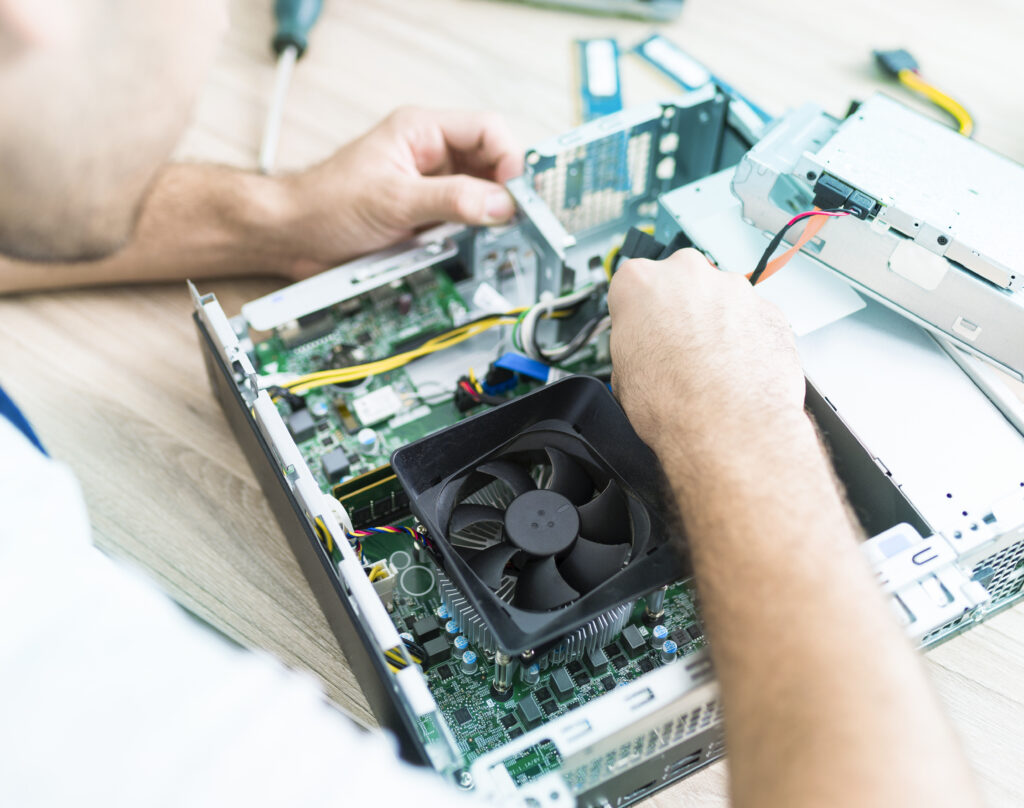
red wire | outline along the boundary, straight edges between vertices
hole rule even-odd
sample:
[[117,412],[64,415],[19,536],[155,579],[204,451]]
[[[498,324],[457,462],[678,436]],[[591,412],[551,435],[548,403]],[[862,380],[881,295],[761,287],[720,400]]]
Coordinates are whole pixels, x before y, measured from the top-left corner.
[[804,218],[812,216],[821,215],[835,217],[849,216],[851,211],[825,211],[813,210],[811,211],[806,211],[796,215],[787,223],[786,227],[790,226]]

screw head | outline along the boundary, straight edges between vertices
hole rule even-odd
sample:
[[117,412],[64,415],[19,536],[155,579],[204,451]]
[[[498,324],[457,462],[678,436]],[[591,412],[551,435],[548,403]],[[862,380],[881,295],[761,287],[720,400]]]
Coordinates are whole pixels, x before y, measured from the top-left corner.
[[942,245],[946,245],[948,242],[948,238],[944,235],[940,235],[937,239],[938,244]]

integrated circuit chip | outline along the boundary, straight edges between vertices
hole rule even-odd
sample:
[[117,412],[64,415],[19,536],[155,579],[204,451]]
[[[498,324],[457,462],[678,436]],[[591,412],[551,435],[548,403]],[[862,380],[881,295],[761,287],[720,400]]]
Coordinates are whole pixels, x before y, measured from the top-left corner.
[[314,418],[307,409],[301,409],[289,415],[287,421],[288,428],[296,443],[301,443],[313,437],[316,432],[316,424]]
[[541,708],[534,696],[530,695],[520,701],[517,707],[517,712],[521,721],[527,726],[531,726],[539,722],[542,718],[542,713]]
[[451,656],[451,648],[446,638],[441,635],[424,643],[422,647],[427,656],[424,662],[424,667],[431,667],[436,664],[447,661]]
[[441,626],[437,618],[432,615],[427,615],[415,621],[411,627],[412,632],[417,639],[421,641],[431,640],[439,635],[441,631]]
[[608,666],[608,659],[602,649],[593,649],[586,654],[585,660],[586,666],[593,675],[597,675],[605,671]]
[[638,628],[634,625],[627,625],[623,630],[621,634],[621,644],[624,648],[626,653],[629,657],[634,659],[644,653],[646,649],[646,643],[642,634]]
[[573,682],[565,668],[559,668],[554,670],[551,676],[551,685],[555,692],[556,698],[560,701],[564,701],[572,696],[574,692]]
[[330,483],[336,483],[349,474],[351,466],[349,458],[344,448],[339,446],[324,454],[321,458],[321,466],[324,474]]

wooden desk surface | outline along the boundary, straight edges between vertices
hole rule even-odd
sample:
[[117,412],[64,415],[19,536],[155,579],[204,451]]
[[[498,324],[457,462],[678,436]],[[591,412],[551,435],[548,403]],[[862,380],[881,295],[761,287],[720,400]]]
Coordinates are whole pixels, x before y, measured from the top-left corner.
[[[53,454],[69,462],[82,482],[100,547],[142,565],[182,604],[248,646],[261,647],[321,677],[330,696],[367,724],[374,721],[234,439],[208,389],[190,318],[191,304],[183,283],[134,289],[71,292],[0,300],[0,379],[34,421]],[[320,159],[403,102],[494,109],[504,113],[524,145],[577,124],[573,38],[613,34],[627,48],[653,29],[649,24],[576,15],[484,0],[328,0],[308,53],[294,75],[279,153],[280,168],[298,168]],[[773,113],[812,99],[838,114],[882,85],[869,53],[873,47],[907,47],[918,57],[927,76],[965,102],[978,120],[977,140],[1024,162],[1022,78],[1017,38],[1024,27],[1024,10],[1013,0],[836,4],[742,0],[687,0],[682,17],[661,30]],[[927,666],[957,727],[992,806],[1024,805],[1024,607],[1019,606],[928,654]],[[254,167],[271,80],[269,1],[234,0],[232,25],[178,156]],[[651,799],[653,806],[726,805],[724,766],[716,765]],[[632,56],[623,59],[626,104],[667,96],[675,89]],[[217,294],[229,314],[282,283],[266,279],[202,284]]]

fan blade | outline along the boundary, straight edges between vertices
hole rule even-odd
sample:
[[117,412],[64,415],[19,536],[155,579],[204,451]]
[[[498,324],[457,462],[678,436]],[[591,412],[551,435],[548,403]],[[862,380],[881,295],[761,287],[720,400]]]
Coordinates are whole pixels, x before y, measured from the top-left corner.
[[601,544],[579,537],[568,556],[558,566],[559,571],[570,584],[582,593],[586,593],[594,589],[620,570],[630,548],[629,543],[615,544]]
[[457,506],[452,513],[448,529],[450,534],[458,532],[472,525],[483,522],[488,523],[492,522],[503,523],[504,515],[501,509],[487,505],[466,503]]
[[528,491],[536,489],[536,485],[528,472],[519,465],[511,461],[498,459],[481,465],[475,470],[503,481],[511,488],[516,497]]
[[513,544],[503,542],[492,546],[474,555],[468,560],[468,564],[477,576],[491,589],[495,590],[500,586],[505,567],[511,558],[519,551]]
[[518,608],[534,611],[543,611],[553,609],[564,605],[579,597],[579,593],[566,582],[558,571],[553,556],[528,563],[520,573],[512,601],[512,605]]
[[577,506],[587,501],[593,493],[594,486],[590,477],[582,467],[567,454],[554,447],[546,447],[545,451],[550,459],[553,471],[546,487],[564,496]]
[[581,522],[580,534],[598,543],[612,545],[629,542],[631,538],[630,519],[624,495],[614,480],[610,480],[604,490],[595,498],[578,508]]

